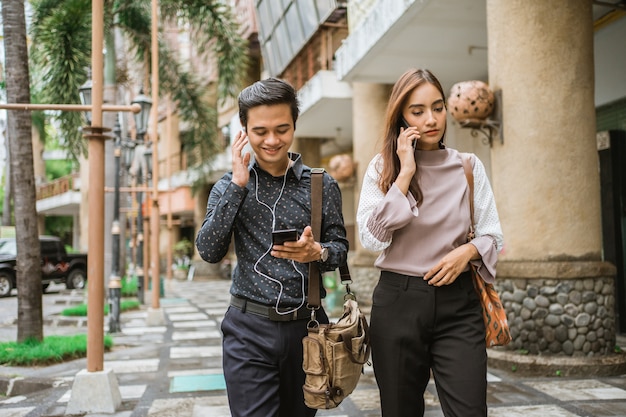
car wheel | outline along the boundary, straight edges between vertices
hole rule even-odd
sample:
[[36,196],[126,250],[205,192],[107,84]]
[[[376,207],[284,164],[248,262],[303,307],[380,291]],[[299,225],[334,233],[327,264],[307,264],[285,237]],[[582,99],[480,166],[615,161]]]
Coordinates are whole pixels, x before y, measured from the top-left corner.
[[0,297],[7,297],[11,295],[11,292],[13,288],[12,278],[11,275],[5,272],[0,272]]
[[81,269],[72,269],[69,274],[66,283],[66,289],[84,289],[86,284],[86,280],[87,280],[85,271]]

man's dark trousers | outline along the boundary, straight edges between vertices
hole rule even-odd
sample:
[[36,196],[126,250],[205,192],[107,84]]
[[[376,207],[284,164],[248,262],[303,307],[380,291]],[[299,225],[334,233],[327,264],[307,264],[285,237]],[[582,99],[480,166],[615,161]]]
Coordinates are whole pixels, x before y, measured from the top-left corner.
[[[303,395],[304,373],[302,369],[303,350],[301,341],[307,334],[307,319],[282,322],[273,321],[238,309],[231,306],[226,313],[221,326],[223,334],[223,367],[231,413],[233,417],[313,417],[317,411],[306,407]],[[326,315],[321,308],[317,313],[317,318],[320,323],[329,322]]]

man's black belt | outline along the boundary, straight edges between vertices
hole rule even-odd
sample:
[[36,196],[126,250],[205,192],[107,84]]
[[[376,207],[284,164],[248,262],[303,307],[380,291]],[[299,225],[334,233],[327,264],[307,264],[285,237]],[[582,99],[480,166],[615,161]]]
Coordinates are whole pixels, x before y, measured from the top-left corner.
[[[249,313],[266,318],[272,321],[288,321],[308,319],[311,317],[310,310],[303,306],[292,312],[286,313],[281,313],[277,312],[274,306],[269,306],[258,303],[242,298],[231,296],[230,305],[240,310],[245,313]],[[292,310],[294,308],[287,308],[286,311]]]

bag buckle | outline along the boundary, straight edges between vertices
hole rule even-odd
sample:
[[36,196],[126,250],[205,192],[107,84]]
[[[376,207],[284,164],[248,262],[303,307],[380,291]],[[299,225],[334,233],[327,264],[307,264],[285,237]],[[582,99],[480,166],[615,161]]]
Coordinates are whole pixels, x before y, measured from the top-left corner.
[[308,323],[307,324],[307,328],[310,329],[314,328],[319,327],[319,323],[316,319],[316,310],[320,308],[318,307],[314,307],[308,304],[307,305],[307,309],[308,307],[311,311],[310,319]]

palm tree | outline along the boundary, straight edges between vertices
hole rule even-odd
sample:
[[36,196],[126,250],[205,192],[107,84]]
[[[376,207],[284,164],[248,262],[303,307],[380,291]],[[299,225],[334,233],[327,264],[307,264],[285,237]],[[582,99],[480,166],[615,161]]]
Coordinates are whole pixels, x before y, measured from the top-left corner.
[[[41,70],[44,100],[54,103],[79,103],[78,89],[86,81],[91,49],[90,40],[91,27],[90,0],[34,0],[32,4],[34,12],[32,24],[33,60]],[[161,19],[187,26],[200,53],[212,50],[216,58],[219,76],[217,90],[219,100],[235,96],[240,88],[247,64],[246,43],[238,34],[231,8],[219,0],[160,0]],[[179,116],[189,128],[181,137],[184,149],[194,153],[194,159],[201,161],[210,161],[217,152],[217,112],[214,105],[208,101],[206,93],[210,86],[204,85],[199,78],[184,68],[164,42],[159,40],[159,70],[160,90],[163,95],[169,95],[177,105]],[[141,65],[150,61],[150,0],[105,0],[105,37],[110,37],[114,29],[119,29],[130,44],[137,63]],[[80,114],[68,112],[59,116],[61,130],[66,138],[72,154],[77,157],[85,152],[85,146],[80,131]],[[117,73],[118,81],[123,82],[127,79],[126,73],[118,68]]]
[[[31,113],[23,111],[8,111],[8,132],[10,160],[10,180],[14,186],[19,182],[19,192],[14,192],[14,200],[17,242],[17,254],[18,326],[17,341],[23,341],[30,338],[42,341],[43,335],[41,269],[36,204],[35,182],[31,128]],[[6,92],[8,103],[30,103],[30,86],[25,13],[23,0],[3,0],[2,5],[6,75]]]

